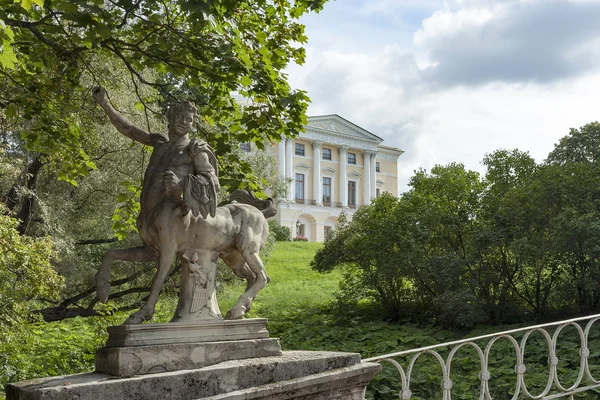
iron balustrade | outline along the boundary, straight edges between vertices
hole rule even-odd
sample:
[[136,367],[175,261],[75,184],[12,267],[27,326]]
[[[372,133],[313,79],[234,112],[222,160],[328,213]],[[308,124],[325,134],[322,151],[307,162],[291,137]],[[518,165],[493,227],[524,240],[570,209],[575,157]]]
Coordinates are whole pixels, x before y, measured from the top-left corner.
[[[525,398],[546,400],[564,398],[573,399],[575,394],[581,393],[600,388],[600,379],[595,379],[592,375],[588,361],[590,354],[588,345],[590,331],[595,323],[600,320],[600,314],[572,319],[552,323],[537,325],[490,334],[404,351],[397,352],[369,358],[362,360],[366,362],[391,363],[399,373],[402,387],[399,392],[399,399],[408,400],[412,398],[411,379],[417,360],[424,355],[432,355],[441,367],[442,376],[441,387],[444,400],[451,400],[453,384],[451,377],[452,363],[458,351],[465,347],[471,347],[475,350],[479,358],[479,375],[480,387],[479,400],[493,400],[489,383],[491,378],[489,366],[489,357],[494,345],[502,340],[508,340],[514,349],[517,362],[515,368],[516,378],[512,400]],[[527,369],[525,362],[526,348],[529,337],[535,332],[541,333],[546,342],[548,351],[548,381],[542,392],[538,394],[532,394],[527,387],[525,380]],[[557,372],[559,360],[557,356],[557,342],[562,331],[568,327],[574,327],[578,335],[580,343],[579,352],[579,372],[574,384],[566,388],[560,381]],[[411,357],[405,369],[400,362],[394,360],[395,357]],[[439,351],[443,349],[449,349],[449,353],[445,359]],[[519,342],[514,336],[518,334],[524,334]],[[477,344],[487,340],[484,348]],[[548,328],[555,328],[552,335],[548,332]],[[588,321],[583,328],[583,321]]]

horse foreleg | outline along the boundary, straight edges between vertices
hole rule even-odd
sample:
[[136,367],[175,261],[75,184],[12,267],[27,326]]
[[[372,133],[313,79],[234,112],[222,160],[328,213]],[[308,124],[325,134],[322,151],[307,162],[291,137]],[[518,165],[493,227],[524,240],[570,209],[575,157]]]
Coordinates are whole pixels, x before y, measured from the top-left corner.
[[258,250],[254,251],[244,250],[242,254],[255,279],[251,285],[249,280],[249,284],[246,290],[239,298],[237,302],[231,310],[229,310],[225,318],[228,319],[241,319],[245,313],[250,310],[253,300],[260,290],[261,290],[265,287],[269,280],[261,260],[258,254]]
[[95,276],[96,290],[98,297],[102,302],[107,303],[111,287],[109,283],[110,279],[110,268],[113,261],[116,260],[136,262],[145,262],[156,261],[157,253],[155,249],[143,246],[139,247],[126,249],[113,249],[106,252],[104,256],[103,261],[98,271]]
[[139,324],[151,318],[155,310],[155,306],[174,258],[176,257],[177,246],[173,244],[162,245],[158,258],[157,270],[146,303],[142,306],[140,310],[130,315],[130,317],[123,324]]

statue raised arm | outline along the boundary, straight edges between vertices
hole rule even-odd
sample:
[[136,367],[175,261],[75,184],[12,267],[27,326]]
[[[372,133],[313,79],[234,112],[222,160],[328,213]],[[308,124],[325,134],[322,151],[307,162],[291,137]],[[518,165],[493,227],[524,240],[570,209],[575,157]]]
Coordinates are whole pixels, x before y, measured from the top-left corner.
[[120,133],[132,139],[145,145],[152,146],[154,145],[151,134],[135,126],[120,113],[113,108],[109,103],[106,96],[107,92],[103,87],[95,87],[93,90],[93,98],[103,109],[109,118],[111,122]]

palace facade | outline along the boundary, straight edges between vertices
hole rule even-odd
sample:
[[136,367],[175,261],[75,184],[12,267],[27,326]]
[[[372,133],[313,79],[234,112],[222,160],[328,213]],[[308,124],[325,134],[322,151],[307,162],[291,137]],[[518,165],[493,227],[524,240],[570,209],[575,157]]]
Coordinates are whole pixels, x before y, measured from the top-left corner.
[[278,162],[280,176],[288,178],[290,182],[285,199],[280,199],[277,219],[280,224],[290,227],[293,237],[300,236],[315,242],[323,242],[327,235],[332,232],[342,211],[350,218],[357,208],[386,192],[398,197],[398,159],[404,151],[382,145],[383,139],[337,115],[333,114],[309,117],[305,133],[301,133],[296,139],[284,139],[272,151]]

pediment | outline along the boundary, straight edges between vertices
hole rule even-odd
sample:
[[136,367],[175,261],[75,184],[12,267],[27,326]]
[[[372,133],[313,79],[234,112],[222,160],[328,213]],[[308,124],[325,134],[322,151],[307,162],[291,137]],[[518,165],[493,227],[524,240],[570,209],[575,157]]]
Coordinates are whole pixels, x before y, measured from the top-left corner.
[[343,118],[336,114],[331,115],[313,116],[308,117],[308,127],[314,128],[323,131],[340,136],[344,136],[365,141],[370,141],[377,144],[381,143],[384,140],[361,127]]

